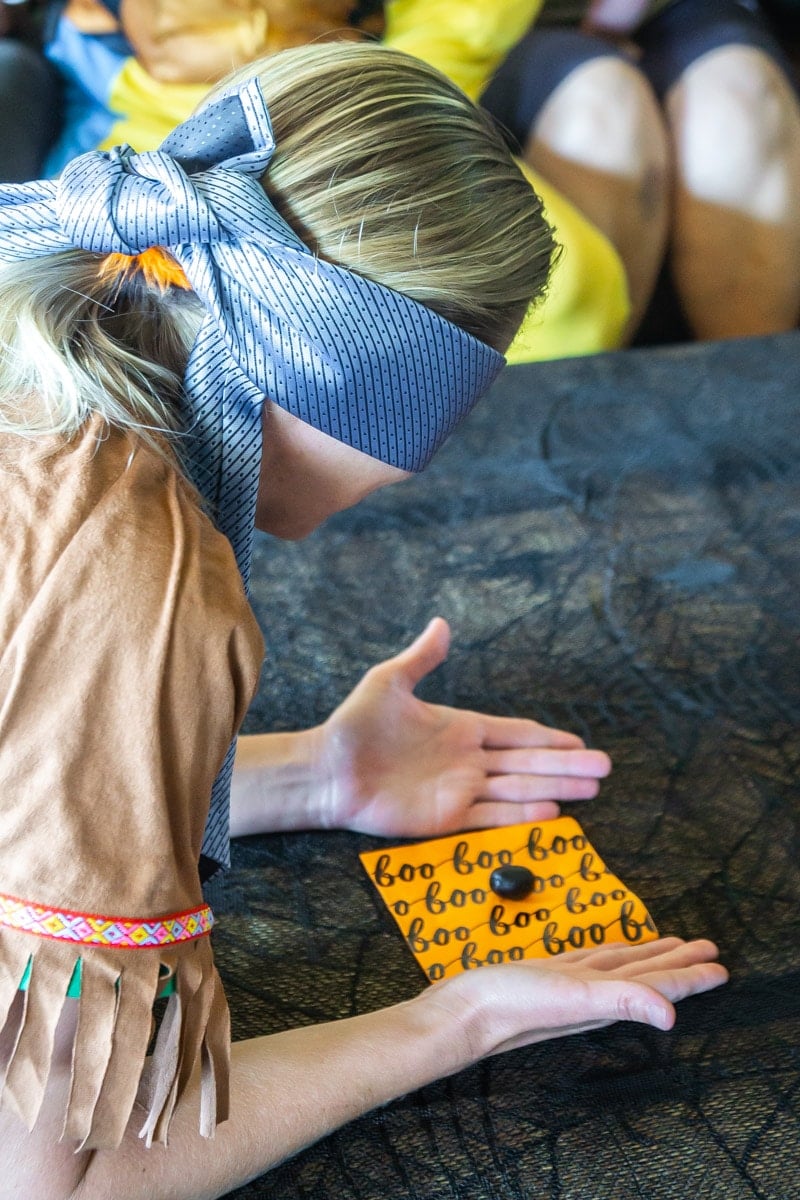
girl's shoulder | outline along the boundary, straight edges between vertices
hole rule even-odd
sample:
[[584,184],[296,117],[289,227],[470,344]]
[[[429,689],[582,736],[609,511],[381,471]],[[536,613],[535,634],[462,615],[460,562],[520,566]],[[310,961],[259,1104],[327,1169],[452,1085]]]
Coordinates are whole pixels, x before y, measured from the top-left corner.
[[217,531],[167,446],[160,449],[130,431],[112,428],[95,416],[72,439],[49,437],[37,440],[16,435],[0,435],[0,560],[5,564],[0,580],[0,645],[38,596],[50,591],[57,576],[61,603],[82,603],[89,591],[119,595],[129,585],[144,606],[150,600],[159,607],[166,587],[179,571],[196,581],[199,592],[208,597],[212,614],[226,625],[250,622],[250,610],[229,541]]

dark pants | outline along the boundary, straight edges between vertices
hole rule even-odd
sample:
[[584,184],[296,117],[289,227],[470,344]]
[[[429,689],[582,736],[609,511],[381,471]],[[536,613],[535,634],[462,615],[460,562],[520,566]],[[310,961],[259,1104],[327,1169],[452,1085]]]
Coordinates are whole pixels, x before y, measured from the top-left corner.
[[43,160],[58,131],[60,108],[60,84],[57,72],[34,48],[14,39],[1,39],[0,44],[0,182],[24,182],[39,177]]
[[[798,87],[797,76],[757,0],[676,0],[639,28],[633,36],[641,55],[635,62],[661,99],[687,68],[703,54],[725,45],[750,45],[764,50],[783,70],[794,86]],[[482,96],[481,103],[498,121],[515,149],[523,146],[542,107],[559,84],[581,64],[597,57],[620,57],[627,60],[629,56],[611,41],[568,27],[536,25],[509,53]]]

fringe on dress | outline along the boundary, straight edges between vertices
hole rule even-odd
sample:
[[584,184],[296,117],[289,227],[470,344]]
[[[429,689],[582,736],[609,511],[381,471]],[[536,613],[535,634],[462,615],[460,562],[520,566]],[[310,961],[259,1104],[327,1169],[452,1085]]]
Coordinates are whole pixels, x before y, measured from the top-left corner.
[[[229,1104],[230,1026],[228,1007],[207,937],[173,946],[133,949],[117,949],[64,943],[5,928],[0,933],[0,1107],[15,1112],[31,1130],[42,1104],[53,1053],[55,1031],[76,964],[81,959],[78,1019],[72,1047],[71,1081],[61,1136],[81,1149],[113,1149],[119,1145],[138,1099],[147,1111],[140,1135],[149,1147],[154,1142],[166,1144],[170,1121],[196,1067],[200,1067],[200,1134],[212,1137],[216,1124],[227,1119]],[[153,1030],[153,1004],[166,977],[163,967],[175,978],[175,990],[168,1000],[150,1060],[146,1057]],[[30,962],[28,990],[18,988]]]

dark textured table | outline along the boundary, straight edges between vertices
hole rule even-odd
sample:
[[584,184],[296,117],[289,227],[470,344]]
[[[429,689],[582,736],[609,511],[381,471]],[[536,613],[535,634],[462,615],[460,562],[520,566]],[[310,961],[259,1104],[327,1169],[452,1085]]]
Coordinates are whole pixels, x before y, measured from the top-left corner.
[[[678,1027],[668,1035],[628,1024],[507,1054],[390,1105],[340,1131],[234,1196],[329,1200],[793,1200],[800,1195],[800,870],[798,848],[800,733],[800,336],[632,352],[510,370],[423,477],[379,495],[298,546],[258,541],[253,595],[268,641],[268,664],[246,727],[252,731],[312,724],[338,702],[369,664],[398,650],[437,612],[451,620],[455,637],[450,660],[421,689],[428,698],[503,714],[520,713],[575,730],[613,755],[616,770],[597,801],[579,807],[579,817],[599,851],[648,904],[662,932],[715,937],[733,974],[730,986],[680,1006]],[[336,833],[253,838],[235,846],[233,872],[217,890],[217,952],[238,1037],[342,1017],[412,996],[425,982],[356,859],[379,839]]]

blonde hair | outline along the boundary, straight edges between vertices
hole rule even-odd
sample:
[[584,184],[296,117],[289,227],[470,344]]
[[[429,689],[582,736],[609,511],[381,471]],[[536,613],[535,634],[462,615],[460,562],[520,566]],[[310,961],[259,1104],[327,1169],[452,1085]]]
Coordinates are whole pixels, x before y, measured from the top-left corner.
[[[507,346],[532,299],[543,294],[554,253],[554,241],[540,204],[489,118],[434,69],[397,51],[366,44],[326,43],[292,49],[255,63],[227,78],[210,96],[250,77],[259,76],[273,122],[277,148],[262,183],[276,207],[314,253],[416,299],[502,351]],[[185,363],[203,312],[195,296],[172,287],[162,292],[134,274],[112,280],[98,270],[104,259],[78,249],[0,268],[0,431],[73,434],[94,411],[115,425],[157,430],[173,427]]]

